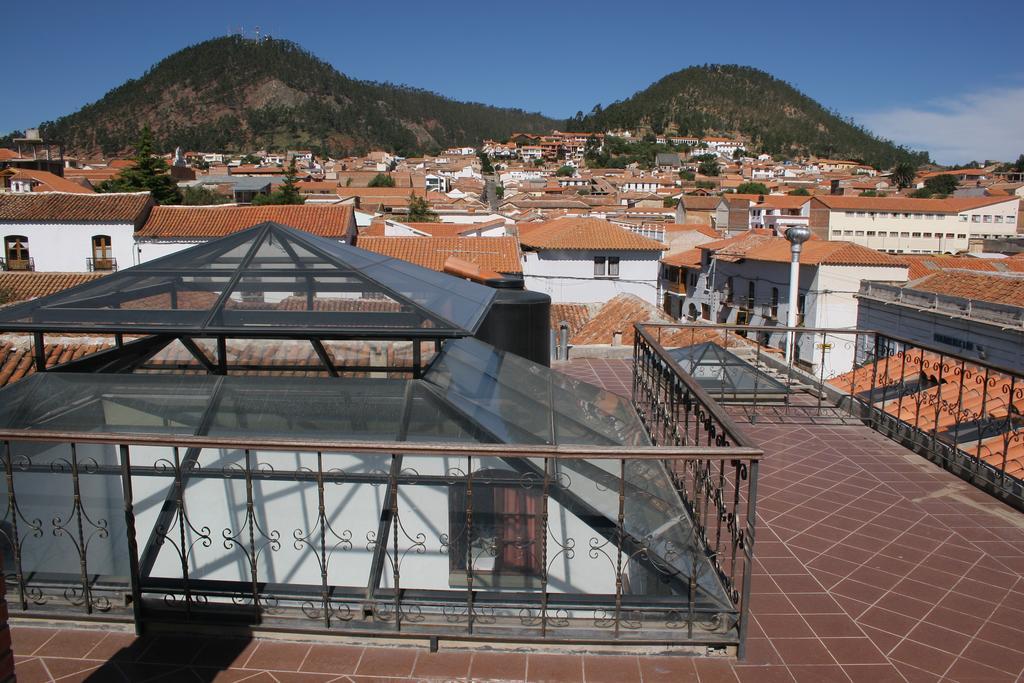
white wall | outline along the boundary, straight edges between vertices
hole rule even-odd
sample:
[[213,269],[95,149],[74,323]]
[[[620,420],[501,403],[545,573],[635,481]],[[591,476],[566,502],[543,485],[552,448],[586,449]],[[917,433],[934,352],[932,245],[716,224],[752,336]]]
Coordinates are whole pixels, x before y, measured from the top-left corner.
[[111,238],[112,256],[116,259],[119,270],[135,265],[134,250],[134,226],[129,223],[110,224],[96,223],[0,223],[0,239],[10,235],[21,235],[28,239],[29,256],[34,259],[36,271],[67,272],[83,272],[88,270],[86,258],[93,258],[92,238],[97,235],[106,235]]
[[[749,284],[753,280],[755,284],[754,309],[748,324],[785,326],[788,317],[789,263],[750,261],[736,263],[717,261],[714,271],[713,282],[709,282],[709,269],[703,269],[695,287],[690,289],[681,309],[685,316],[691,303],[695,305],[699,316],[703,303],[711,306],[712,322],[735,324],[740,311],[746,304]],[[907,267],[823,266],[804,266],[800,269],[799,292],[805,295],[804,327],[857,328],[858,300],[855,296],[863,280],[890,281],[906,281]],[[840,335],[802,334],[797,337],[798,357],[810,363],[815,373],[823,373],[826,378],[848,371],[854,361],[853,335]],[[773,287],[778,290],[777,316],[772,320],[763,316],[763,304],[771,304]],[[727,280],[731,276],[733,280],[733,306],[722,307]],[[781,348],[785,335],[772,333],[768,341],[769,345]],[[822,349],[819,345],[824,343],[832,346]],[[712,293],[706,294],[705,289],[711,287]],[[716,304],[721,313],[716,316]]]
[[[654,305],[658,305],[658,281],[660,252],[614,251],[566,251],[545,250],[538,252],[524,252],[523,272],[526,289],[545,293],[551,296],[554,303],[586,303],[607,302],[618,294],[627,293],[633,294]],[[594,256],[605,256],[620,257],[619,278],[594,278]]]

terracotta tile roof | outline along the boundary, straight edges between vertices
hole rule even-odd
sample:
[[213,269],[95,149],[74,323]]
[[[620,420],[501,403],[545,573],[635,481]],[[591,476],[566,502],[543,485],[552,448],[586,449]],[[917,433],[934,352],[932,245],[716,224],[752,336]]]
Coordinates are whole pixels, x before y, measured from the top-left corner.
[[550,308],[551,329],[558,333],[561,322],[567,322],[569,326],[569,334],[570,344],[579,332],[600,308],[600,304],[568,303],[553,303]]
[[562,218],[541,223],[523,224],[519,225],[519,241],[525,247],[536,250],[550,249],[557,250],[590,250],[594,249],[634,251],[662,251],[667,248],[661,243],[642,236],[604,220],[589,218]]
[[[34,353],[31,339],[13,341],[0,339],[0,387],[19,380],[35,372]],[[93,340],[86,341],[76,338],[69,338],[60,342],[45,344],[46,366],[50,367],[77,359],[112,346],[109,342],[101,342]]]
[[426,192],[424,188],[397,187],[337,187],[336,191],[339,196],[348,197],[373,198],[385,198],[398,197],[407,200],[410,194],[420,197],[426,197]]
[[0,161],[6,161],[20,158],[19,154],[15,151],[7,148],[0,148]]
[[666,265],[681,267],[695,267],[700,265],[702,260],[702,251],[697,247],[692,249],[667,255],[662,258],[662,263]]
[[963,198],[957,197],[942,199],[920,199],[905,197],[872,197],[837,195],[820,195],[813,198],[831,209],[844,210],[919,213],[954,213],[1006,202],[1013,199],[1005,197],[971,197]]
[[[960,443],[972,454],[976,449],[980,458],[997,469],[1003,469],[1005,459],[1005,473],[1024,480],[1024,432],[1006,418],[1011,412],[1018,415],[1024,412],[1024,397],[1016,386],[1020,382],[1005,374],[973,363],[945,360],[936,353],[912,348],[905,352],[897,352],[874,363],[869,363],[830,380],[831,384],[845,393],[856,394],[862,399],[872,400],[887,413],[925,432],[935,431],[949,438],[959,433],[961,424],[985,415],[1002,424],[1003,433],[994,435],[978,444],[976,435],[965,435]],[[873,388],[890,385],[905,386],[912,380],[922,376],[928,379],[931,386],[916,392],[900,395],[900,400],[891,400],[892,395]],[[930,406],[927,410],[920,410],[921,405]],[[944,273],[930,277],[951,275]]]
[[6,295],[10,297],[7,303],[22,301],[49,295],[105,276],[105,273],[83,273],[9,271],[11,272],[0,272],[0,295]]
[[944,271],[929,275],[919,280],[908,283],[907,287],[919,291],[930,292],[974,300],[1020,307],[1024,307],[1024,277],[999,274],[968,273],[960,271]]
[[143,219],[153,204],[149,192],[133,193],[83,194],[59,192],[40,193],[14,193],[0,194],[0,221],[25,222],[72,222],[137,223]]
[[689,232],[698,232],[708,237],[718,239],[722,235],[708,225],[701,223],[687,223],[683,224],[677,223],[663,223],[657,226],[665,230],[666,234],[679,234]]
[[33,188],[33,192],[63,192],[83,194],[92,194],[93,190],[75,182],[49,172],[31,169],[12,168],[13,173],[11,176],[12,180],[21,181],[32,181],[38,185]]
[[633,324],[639,322],[673,322],[669,316],[653,305],[632,294],[620,294],[603,305],[598,313],[589,319],[585,325],[571,338],[571,343],[578,345],[591,344],[611,344],[614,332],[621,332],[623,346],[632,346],[635,338]]
[[1000,266],[1009,258],[998,262],[989,259],[970,257],[919,255],[901,255],[900,258],[909,264],[908,278],[912,280],[917,279],[941,270],[972,270],[990,272],[997,272],[1001,270]]
[[273,221],[323,237],[344,238],[354,226],[353,206],[336,204],[303,204],[297,205],[236,206],[159,206],[154,208],[144,226],[136,235],[141,238],[209,238],[227,235],[266,221]]
[[[907,267],[907,262],[901,258],[848,242],[813,239],[804,243],[800,261],[804,265],[873,266],[886,267]],[[791,258],[790,244],[786,239],[749,231],[735,237],[701,245],[700,249],[708,249],[714,251],[717,258],[727,261],[751,260],[789,263]]]
[[719,196],[707,196],[685,195],[682,197],[686,210],[707,211],[711,211],[716,209],[722,198]]
[[105,180],[111,179],[120,175],[121,169],[111,168],[83,169],[77,168],[67,168],[64,172],[64,178],[69,179],[80,178],[88,181],[93,184],[97,184]]
[[504,273],[522,273],[522,266],[518,244],[514,237],[368,237],[364,235],[357,241],[360,248],[407,261],[424,267],[443,272],[445,260],[451,255],[473,263],[484,269]]

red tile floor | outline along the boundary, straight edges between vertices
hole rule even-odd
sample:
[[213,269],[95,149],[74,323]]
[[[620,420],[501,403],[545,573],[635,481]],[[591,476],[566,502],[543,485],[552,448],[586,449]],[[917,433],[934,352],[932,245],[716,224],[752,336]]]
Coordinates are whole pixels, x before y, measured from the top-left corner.
[[[677,657],[444,651],[435,654],[406,647],[363,647],[273,639],[241,640],[191,639],[166,636],[138,639],[128,633],[91,630],[33,628],[18,620],[12,629],[19,681],[249,681],[255,682],[416,680],[677,682],[754,681],[862,682],[1024,681],[1024,516],[864,426],[780,425],[749,426],[767,453],[761,472],[751,632],[746,660]],[[574,360],[557,369],[628,395],[630,380],[629,361]]]

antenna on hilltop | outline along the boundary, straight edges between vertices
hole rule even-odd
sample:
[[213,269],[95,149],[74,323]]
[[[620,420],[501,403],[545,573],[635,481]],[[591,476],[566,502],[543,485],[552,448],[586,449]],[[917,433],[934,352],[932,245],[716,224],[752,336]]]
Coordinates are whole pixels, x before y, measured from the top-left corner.
[[255,40],[258,44],[260,41],[260,27],[256,25],[255,30]]

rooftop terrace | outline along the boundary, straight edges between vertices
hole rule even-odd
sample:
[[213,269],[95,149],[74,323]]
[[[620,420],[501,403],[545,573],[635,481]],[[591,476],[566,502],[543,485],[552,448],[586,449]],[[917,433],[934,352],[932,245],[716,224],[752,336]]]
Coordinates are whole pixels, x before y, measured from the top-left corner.
[[[18,619],[12,630],[19,681],[92,680],[371,681],[387,680],[634,681],[872,681],[1018,681],[1024,673],[1024,517],[987,494],[864,425],[758,424],[748,427],[766,451],[760,475],[755,572],[752,583],[752,617],[745,661],[730,658],[497,651],[486,645],[464,650],[453,646],[432,654],[423,642],[379,647],[299,637],[226,640],[153,634],[143,638],[109,629],[39,628]],[[630,360],[579,359],[558,365],[559,371],[628,397],[633,378]]]

